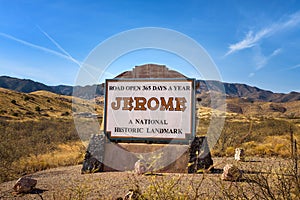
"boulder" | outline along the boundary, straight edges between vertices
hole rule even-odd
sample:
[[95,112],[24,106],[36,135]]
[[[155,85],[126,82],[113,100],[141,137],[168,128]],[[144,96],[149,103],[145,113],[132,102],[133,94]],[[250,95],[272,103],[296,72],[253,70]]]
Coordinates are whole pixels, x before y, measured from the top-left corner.
[[201,137],[195,137],[191,144],[189,148],[189,160],[188,173],[196,173],[200,171],[210,169],[208,170],[213,170],[213,160],[212,160],[210,151],[208,146],[207,139],[207,138],[203,136]]
[[235,160],[240,161],[244,161],[245,160],[244,149],[240,148],[236,148],[235,151],[235,157],[234,155]]
[[29,177],[22,177],[18,179],[13,188],[15,192],[20,193],[28,193],[32,191],[35,187],[37,183],[37,180],[33,179]]
[[238,169],[238,167],[234,165],[230,164],[226,164],[223,169],[223,174],[221,175],[221,179],[225,181],[237,181],[241,179],[242,175],[242,171]]
[[87,173],[89,173],[102,172],[104,168],[103,162],[104,158],[104,147],[105,139],[104,134],[93,134],[91,136],[87,150],[85,154],[85,159],[84,157],[83,165],[81,171],[82,174]]
[[86,151],[85,157],[83,163],[83,165],[81,171],[82,174],[88,173],[92,173],[99,172],[103,171],[103,164],[98,160],[94,157],[93,157],[89,151]]

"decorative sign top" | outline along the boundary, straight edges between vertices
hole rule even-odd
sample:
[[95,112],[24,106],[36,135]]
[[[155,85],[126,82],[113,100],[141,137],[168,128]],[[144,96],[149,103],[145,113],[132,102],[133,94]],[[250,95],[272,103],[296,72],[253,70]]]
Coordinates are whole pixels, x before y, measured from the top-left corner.
[[111,79],[106,81],[105,110],[105,132],[110,140],[125,141],[150,141],[164,143],[168,142],[179,143],[185,143],[194,136],[195,122],[194,116],[195,108],[195,79]]

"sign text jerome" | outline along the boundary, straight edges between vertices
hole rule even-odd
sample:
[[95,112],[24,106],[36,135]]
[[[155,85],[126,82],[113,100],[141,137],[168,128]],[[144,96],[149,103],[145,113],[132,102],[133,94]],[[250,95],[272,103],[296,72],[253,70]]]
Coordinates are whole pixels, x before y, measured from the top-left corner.
[[149,140],[163,142],[177,141],[185,142],[194,135],[194,114],[195,108],[194,97],[195,93],[194,86],[195,86],[194,79],[148,79],[142,80],[116,79],[106,80],[105,111],[105,131],[108,137],[112,140]]

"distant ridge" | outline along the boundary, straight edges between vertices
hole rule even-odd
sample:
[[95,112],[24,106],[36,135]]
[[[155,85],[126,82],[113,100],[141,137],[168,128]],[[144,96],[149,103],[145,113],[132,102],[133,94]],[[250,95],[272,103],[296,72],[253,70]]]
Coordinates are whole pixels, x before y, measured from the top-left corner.
[[20,92],[29,93],[34,91],[43,90],[54,92],[54,91],[51,87],[44,84],[27,79],[20,79],[7,76],[1,76],[0,79],[0,87],[16,91]]
[[87,99],[91,99],[95,97],[95,90],[96,92],[96,96],[101,96],[104,94],[103,91],[103,85],[81,86],[70,86],[64,85],[52,86],[48,86],[42,83],[36,82],[29,79],[20,79],[7,76],[0,76],[0,87],[16,91],[25,93],[29,93],[41,90],[43,90],[51,92],[58,94],[71,96],[73,93],[73,89],[76,88],[76,96]]
[[[296,92],[291,92],[287,94],[281,93],[276,93],[251,86],[245,84],[233,83],[223,83],[218,81],[208,80],[207,81],[201,80],[197,80],[197,91],[200,96],[209,96],[209,91],[220,92],[222,84],[223,84],[227,98],[243,98],[252,101],[277,102],[280,103],[287,102],[296,101],[300,100],[300,93]],[[75,96],[80,97],[86,99],[91,99],[104,94],[104,84],[99,84],[84,86],[68,86],[64,85],[52,86],[48,86],[42,83],[37,82],[27,79],[22,79],[14,78],[7,76],[0,76],[0,87],[21,92],[28,93],[36,91],[43,90],[63,95],[72,95],[74,88],[76,92]],[[116,78],[161,78],[165,77],[170,78],[185,78],[186,76],[176,71],[168,69],[165,65],[149,64],[139,66],[135,66],[132,71],[127,71],[123,72],[116,76]]]

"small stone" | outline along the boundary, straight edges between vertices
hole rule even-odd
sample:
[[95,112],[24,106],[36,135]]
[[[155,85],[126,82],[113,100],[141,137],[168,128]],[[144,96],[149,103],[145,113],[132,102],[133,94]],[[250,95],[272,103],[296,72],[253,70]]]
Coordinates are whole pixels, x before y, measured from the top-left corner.
[[136,174],[137,173],[139,175],[146,173],[147,169],[146,164],[144,161],[140,160],[138,160],[135,164],[134,169]]
[[221,175],[221,179],[227,181],[237,181],[241,179],[242,175],[242,171],[238,169],[239,168],[234,165],[230,164],[226,164],[223,169],[223,174]]
[[22,177],[18,179],[13,188],[16,191],[14,192],[21,193],[28,193],[32,191],[35,187],[37,183],[37,180],[27,177]]
[[128,193],[124,196],[124,200],[134,200],[143,199],[141,194],[139,190],[134,190],[130,189]]
[[236,148],[235,151],[235,157],[234,155],[235,160],[240,161],[244,161],[245,160],[244,155],[244,149],[240,148]]

